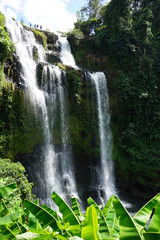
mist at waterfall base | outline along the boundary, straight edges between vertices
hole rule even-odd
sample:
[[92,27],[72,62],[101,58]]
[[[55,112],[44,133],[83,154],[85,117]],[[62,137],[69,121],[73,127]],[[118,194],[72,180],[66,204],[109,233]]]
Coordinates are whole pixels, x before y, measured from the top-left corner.
[[[40,203],[44,203],[54,208],[55,207],[51,199],[51,195],[54,190],[65,200],[69,203],[70,197],[74,195],[78,197],[81,207],[86,206],[86,199],[91,195],[97,203],[104,205],[111,196],[116,193],[114,182],[114,175],[112,157],[112,139],[110,127],[110,119],[107,84],[105,75],[101,72],[93,73],[85,72],[86,81],[90,81],[96,94],[96,99],[94,103],[97,108],[97,117],[99,132],[100,152],[99,161],[95,164],[87,166],[87,171],[89,182],[86,189],[86,184],[80,190],[78,186],[77,178],[80,182],[80,176],[77,177],[78,173],[76,166],[76,160],[71,146],[68,141],[70,135],[68,125],[68,120],[67,103],[64,98],[67,96],[66,77],[66,73],[57,66],[49,64],[46,60],[46,54],[42,46],[36,42],[34,35],[31,31],[25,29],[18,23],[12,20],[6,20],[6,27],[15,45],[17,54],[21,63],[21,78],[22,82],[25,86],[25,95],[31,100],[35,115],[37,118],[41,119],[41,126],[44,138],[44,142],[36,146],[33,152],[29,154],[17,155],[16,159],[20,161],[25,167],[30,181],[34,182],[33,193],[40,199]],[[74,58],[71,53],[69,44],[67,39],[59,36],[59,41],[58,43],[61,47],[60,57],[63,64],[71,66],[76,69],[79,69],[75,62]],[[60,118],[59,128],[61,135],[61,144],[55,144],[55,138],[54,127],[57,123]],[[43,67],[41,82],[40,88],[37,83],[36,71],[38,63],[41,63]],[[33,61],[33,49],[37,48],[38,56],[38,61]]]

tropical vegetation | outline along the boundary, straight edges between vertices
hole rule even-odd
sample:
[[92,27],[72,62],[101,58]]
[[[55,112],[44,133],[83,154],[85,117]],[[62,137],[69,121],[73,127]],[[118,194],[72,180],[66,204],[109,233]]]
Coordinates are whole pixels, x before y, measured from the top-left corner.
[[0,238],[3,240],[26,239],[49,240],[53,239],[62,240],[68,239],[69,240],[116,240],[122,239],[131,240],[153,240],[160,239],[160,217],[159,213],[160,205],[160,194],[158,194],[144,206],[132,217],[130,215],[117,196],[112,196],[103,209],[102,206],[98,206],[94,200],[90,197],[88,200],[88,206],[84,215],[81,211],[76,197],[71,197],[71,207],[54,191],[51,197],[52,199],[59,209],[59,214],[58,212],[43,204],[40,207],[38,199],[33,202],[26,199],[23,201],[19,201],[15,204],[14,198],[9,198],[17,189],[16,183],[2,185],[2,178],[0,181]]
[[[132,191],[137,197],[138,193],[141,197],[150,196],[158,191],[160,184],[159,172],[160,168],[160,153],[159,149],[160,141],[160,96],[159,92],[160,82],[160,65],[160,0],[112,0],[107,4],[100,7],[101,1],[93,1],[88,1],[88,5],[80,10],[73,33],[69,33],[69,39],[75,59],[79,65],[93,71],[103,71],[106,73],[110,98],[111,123],[113,136],[113,155],[115,162],[118,184],[122,182],[122,188],[126,186],[126,191],[130,190],[132,185],[134,189],[140,186],[139,193]],[[90,2],[95,3],[99,2],[97,14],[93,16]]]

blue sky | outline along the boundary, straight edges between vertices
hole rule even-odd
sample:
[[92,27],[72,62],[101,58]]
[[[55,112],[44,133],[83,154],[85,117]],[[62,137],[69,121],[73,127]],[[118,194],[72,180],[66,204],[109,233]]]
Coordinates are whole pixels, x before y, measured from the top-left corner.
[[[87,4],[87,0],[1,0],[0,5],[0,10],[4,12],[6,16],[12,17],[19,21],[21,21],[21,17],[26,25],[27,24],[32,23],[33,26],[35,24],[42,25],[43,29],[49,29],[52,31],[67,31],[71,30],[74,26],[74,22],[76,21],[76,15],[75,17],[76,12],[80,10],[83,6]],[[107,0],[106,1],[104,0],[104,4]]]

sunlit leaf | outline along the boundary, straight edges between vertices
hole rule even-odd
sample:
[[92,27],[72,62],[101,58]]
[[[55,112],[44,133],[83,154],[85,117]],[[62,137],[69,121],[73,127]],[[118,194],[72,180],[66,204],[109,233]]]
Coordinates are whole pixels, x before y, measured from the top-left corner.
[[134,222],[135,222],[138,229],[140,232],[145,226],[146,228],[146,224],[149,219],[152,212],[153,208],[155,208],[160,201],[160,193],[159,193],[148,202],[137,212],[133,218]]
[[78,219],[73,211],[63,199],[55,192],[54,191],[51,197],[52,199],[59,208],[59,210],[63,215],[63,221],[67,223],[68,221],[71,225],[75,225],[80,224],[79,220]]
[[85,220],[85,224],[86,226],[82,228],[81,236],[83,239],[84,240],[91,240],[91,239],[95,240],[99,240],[98,224],[97,213],[95,208],[92,204],[91,206],[87,208]]
[[120,239],[129,240],[142,240],[142,239],[135,224],[127,210],[125,208],[120,201],[116,195],[113,199],[113,203],[116,213],[117,217],[119,221],[120,229]]

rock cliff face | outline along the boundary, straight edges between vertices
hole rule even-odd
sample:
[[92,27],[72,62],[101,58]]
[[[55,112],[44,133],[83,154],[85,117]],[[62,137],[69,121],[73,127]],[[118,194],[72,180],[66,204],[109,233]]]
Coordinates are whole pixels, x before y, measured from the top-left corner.
[[[139,98],[135,92],[135,88],[131,89],[130,85],[127,86],[128,79],[123,72],[127,72],[128,76],[132,69],[125,69],[125,65],[120,67],[117,62],[112,56],[104,54],[102,51],[98,50],[94,41],[94,37],[86,37],[82,39],[76,39],[70,36],[68,39],[70,43],[72,52],[77,63],[83,68],[92,71],[103,71],[107,78],[107,82],[110,100],[111,123],[113,139],[113,157],[115,165],[116,183],[117,188],[121,190],[119,194],[123,196],[131,195],[143,199],[148,199],[154,196],[160,190],[159,160],[160,156],[157,147],[159,144],[159,139],[157,138],[150,142],[148,135],[153,135],[155,123],[157,125],[157,120],[152,121],[150,118],[148,121],[148,117],[152,111],[147,102],[141,95]],[[143,80],[144,76],[141,76],[141,81],[135,82],[142,90],[144,86]],[[147,128],[140,133],[139,128],[144,128],[149,124],[151,129]],[[134,110],[137,115],[131,114]],[[153,94],[152,99],[154,99],[156,95]],[[156,167],[155,169],[153,166],[153,162]],[[138,124],[137,119],[140,119]],[[142,127],[143,121],[144,123],[143,127]]]

